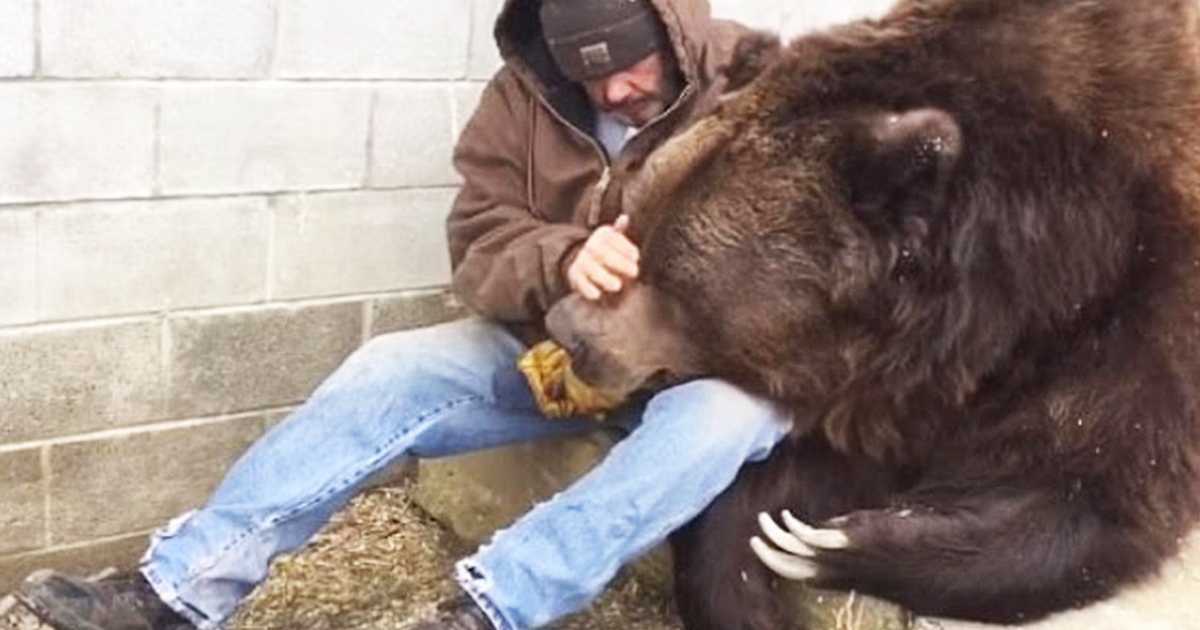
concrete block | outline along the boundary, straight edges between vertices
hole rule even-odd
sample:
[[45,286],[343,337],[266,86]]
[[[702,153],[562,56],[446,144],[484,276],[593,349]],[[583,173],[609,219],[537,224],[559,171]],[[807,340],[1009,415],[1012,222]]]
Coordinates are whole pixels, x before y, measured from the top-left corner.
[[0,512],[0,554],[40,548],[45,544],[45,505],[44,476],[41,463],[41,449],[33,448],[0,453],[0,505],[5,506]]
[[27,575],[36,570],[51,569],[82,576],[91,575],[110,567],[125,571],[136,567],[138,559],[146,549],[148,537],[145,532],[122,537],[105,539],[85,544],[61,547],[29,553],[0,556],[0,593],[12,592]]
[[303,190],[358,187],[365,181],[370,94],[367,88],[348,86],[237,83],[233,84],[175,85],[165,90],[161,121],[160,185],[163,192],[174,194]]
[[547,499],[593,467],[602,458],[614,441],[613,434],[599,430],[588,434],[549,439],[447,458],[420,461],[415,498],[422,507],[448,526],[467,543],[476,544],[486,542],[496,530],[507,526],[538,503]]
[[401,78],[434,79],[460,78],[466,74],[470,22],[471,0],[442,0],[438,2],[419,0],[356,0],[351,8],[324,0],[281,0],[280,34],[275,67],[276,76],[288,78]]
[[435,291],[404,295],[379,299],[372,302],[371,336],[389,332],[424,327],[467,316],[467,310],[448,289]]
[[416,190],[320,194],[279,197],[274,206],[274,249],[270,293],[274,300],[423,288],[448,284],[450,276],[444,222],[454,194],[454,189]]
[[47,84],[17,82],[0,84],[0,119],[7,122],[0,127],[0,203],[147,196],[153,192],[154,176],[156,87],[149,86],[100,84]]
[[[589,434],[550,439],[436,460],[419,460],[414,498],[420,506],[450,528],[455,534],[471,546],[483,544],[499,529],[506,527],[537,504],[549,498],[590,469],[602,458],[614,442],[614,433],[601,430]],[[646,586],[664,594],[669,592],[671,569],[669,551],[661,544],[634,563],[629,569]]]
[[382,89],[377,93],[372,130],[370,187],[406,187],[452,185],[459,181],[451,163],[453,143],[456,137],[452,101],[455,90],[445,83],[408,83]]
[[262,421],[264,433],[270,430],[289,417],[291,413],[298,409],[298,406],[293,406],[285,409],[275,410],[264,414]]
[[0,294],[6,297],[0,303],[0,326],[33,322],[37,315],[37,271],[36,260],[37,222],[35,213],[23,211],[0,212]]
[[268,308],[229,313],[177,316],[169,321],[171,342],[170,371],[170,412],[176,418],[200,417],[256,409],[280,407],[300,402],[361,342],[363,306],[359,303],[338,304],[289,308]]
[[76,0],[41,0],[40,11],[43,74],[52,77],[151,77],[238,78],[265,77],[268,72],[275,22],[273,2],[266,0],[174,0],[167,2],[140,0],[106,0],[102,2],[80,2]]
[[468,77],[475,79],[487,80],[498,70],[502,62],[493,34],[496,19],[503,4],[503,0],[475,0],[472,5],[472,14],[469,54],[469,62]]
[[40,317],[41,321],[264,301],[266,296],[268,213],[265,198],[233,198],[86,204],[46,208],[41,213],[41,235],[38,260],[40,272]]
[[161,325],[152,321],[137,321],[97,326],[20,329],[0,332],[0,444],[58,437],[160,420],[163,414],[163,395]]
[[50,454],[51,475],[50,492],[50,535],[53,544],[71,544],[98,538],[142,531],[160,526],[174,516],[202,505],[232,463],[261,433],[261,416],[253,416],[176,429],[140,432],[122,436],[52,446]]
[[2,0],[0,4],[0,77],[27,77],[34,73],[35,51],[34,0]]

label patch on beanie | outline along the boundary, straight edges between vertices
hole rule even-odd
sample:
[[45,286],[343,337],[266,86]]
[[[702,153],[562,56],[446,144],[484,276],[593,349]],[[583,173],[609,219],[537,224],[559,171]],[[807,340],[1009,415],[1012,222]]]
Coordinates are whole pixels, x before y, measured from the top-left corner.
[[595,44],[580,48],[580,54],[586,68],[590,70],[595,69],[605,69],[611,66],[612,61],[608,46],[606,42],[602,42]]

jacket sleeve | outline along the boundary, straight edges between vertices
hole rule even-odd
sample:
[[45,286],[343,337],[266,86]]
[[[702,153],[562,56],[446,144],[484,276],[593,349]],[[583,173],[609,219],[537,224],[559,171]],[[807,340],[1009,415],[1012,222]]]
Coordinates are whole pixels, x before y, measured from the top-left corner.
[[476,111],[464,129],[455,148],[454,165],[464,180],[446,222],[455,290],[466,305],[482,315],[509,322],[539,322],[551,305],[570,291],[562,269],[564,261],[590,234],[584,226],[549,222],[538,217],[528,205],[530,129],[536,103],[508,70],[502,70],[485,88]]

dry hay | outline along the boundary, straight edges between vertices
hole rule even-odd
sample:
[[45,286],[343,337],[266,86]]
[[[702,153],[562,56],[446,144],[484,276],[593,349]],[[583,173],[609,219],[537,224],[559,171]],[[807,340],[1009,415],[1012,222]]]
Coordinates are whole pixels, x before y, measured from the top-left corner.
[[[453,560],[467,552],[456,539],[410,500],[407,486],[374,489],[360,496],[342,512],[299,554],[274,562],[269,579],[251,597],[231,622],[231,630],[303,629],[322,630],[396,630],[433,612],[436,602],[455,595],[458,589],[450,578]],[[634,578],[621,578],[588,610],[551,626],[558,630],[677,630],[681,627],[666,598],[656,590],[645,588]]]
[[0,598],[0,630],[52,630],[47,626],[41,624],[38,619],[22,606],[12,595]]

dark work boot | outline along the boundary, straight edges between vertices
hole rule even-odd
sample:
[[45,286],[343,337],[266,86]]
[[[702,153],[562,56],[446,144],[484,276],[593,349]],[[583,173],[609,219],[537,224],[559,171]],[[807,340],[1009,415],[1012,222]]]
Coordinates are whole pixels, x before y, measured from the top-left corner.
[[97,580],[84,579],[43,569],[28,576],[20,587],[16,597],[44,622],[58,630],[194,630],[194,626],[164,604],[141,574],[136,572]]
[[431,619],[420,622],[405,630],[496,630],[484,613],[472,599],[466,596],[439,605],[439,612]]

